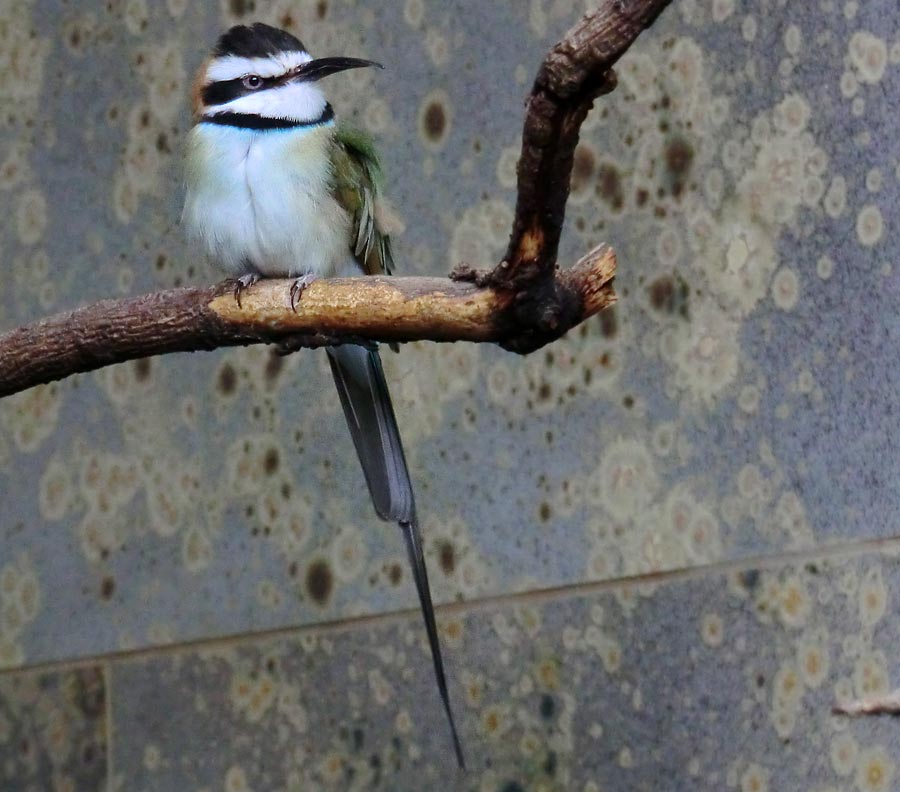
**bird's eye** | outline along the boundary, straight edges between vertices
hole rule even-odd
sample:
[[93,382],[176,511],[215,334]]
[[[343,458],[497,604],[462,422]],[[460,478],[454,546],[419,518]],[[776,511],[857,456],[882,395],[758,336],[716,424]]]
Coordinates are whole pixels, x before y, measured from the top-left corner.
[[257,75],[248,75],[243,78],[242,82],[244,87],[250,90],[254,90],[259,88],[262,84],[262,79]]

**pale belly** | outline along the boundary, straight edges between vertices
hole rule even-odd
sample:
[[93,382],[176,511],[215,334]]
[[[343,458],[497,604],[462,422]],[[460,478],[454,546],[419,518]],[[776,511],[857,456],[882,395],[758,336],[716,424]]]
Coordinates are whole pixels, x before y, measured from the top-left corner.
[[189,237],[204,248],[214,264],[231,276],[254,273],[267,277],[292,277],[309,274],[326,278],[345,268],[350,252],[348,215],[330,196],[328,148],[333,129],[325,126],[312,129],[253,131],[201,123],[192,130],[189,142],[187,170],[187,192],[183,218]]

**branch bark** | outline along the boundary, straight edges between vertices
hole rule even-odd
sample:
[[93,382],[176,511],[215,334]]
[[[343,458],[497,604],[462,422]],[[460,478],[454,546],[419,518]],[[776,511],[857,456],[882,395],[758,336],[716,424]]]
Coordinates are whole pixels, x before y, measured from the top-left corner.
[[[432,340],[502,343],[519,336],[523,330],[510,320],[508,309],[512,296],[508,291],[440,278],[363,277],[314,281],[304,292],[295,314],[289,303],[290,280],[264,280],[242,293],[240,308],[233,297],[233,285],[227,282],[205,288],[181,288],[128,299],[103,301],[0,335],[0,397],[37,385],[126,360],[161,354],[257,343],[279,343],[287,350],[348,342]],[[582,314],[594,314],[616,300],[609,283],[616,267],[612,249],[602,245],[558,279],[559,303],[570,306],[571,313],[560,320],[574,324]]]
[[482,273],[462,264],[447,278],[372,277],[318,281],[306,289],[295,314],[286,298],[289,281],[263,281],[242,294],[242,307],[236,306],[229,283],[154,293],[130,299],[103,301],[0,335],[0,397],[47,382],[127,360],[171,352],[209,350],[222,346],[277,342],[284,350],[350,342],[426,340],[492,342],[522,354],[541,348],[616,300],[610,284],[616,265],[614,251],[601,244],[569,270],[558,271],[556,263],[575,149],[581,125],[595,98],[615,88],[613,65],[643,30],[649,27],[671,0],[605,0],[597,10],[586,15],[549,52],[539,70],[527,106],[519,166],[516,214],[506,257],[492,270]]
[[853,717],[887,715],[896,717],[900,715],[900,688],[883,695],[870,698],[855,700],[849,702],[835,704],[832,708],[832,714]]
[[492,273],[490,279],[494,284],[521,287],[534,280],[551,276],[555,267],[559,241],[563,227],[574,154],[581,126],[595,99],[614,90],[617,81],[612,68],[641,32],[651,26],[671,0],[605,0],[596,10],[587,14],[549,51],[539,70],[528,101],[523,133],[523,147],[518,166],[518,195],[513,230],[505,258]]

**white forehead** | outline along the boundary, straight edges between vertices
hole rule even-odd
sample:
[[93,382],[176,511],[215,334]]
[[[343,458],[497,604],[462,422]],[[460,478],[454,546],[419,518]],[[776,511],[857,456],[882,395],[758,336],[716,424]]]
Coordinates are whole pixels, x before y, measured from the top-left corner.
[[247,75],[254,74],[263,77],[277,77],[314,59],[306,52],[293,51],[279,53],[274,55],[260,58],[251,58],[229,55],[217,58],[211,61],[207,69],[206,77],[208,82],[217,82],[237,79]]

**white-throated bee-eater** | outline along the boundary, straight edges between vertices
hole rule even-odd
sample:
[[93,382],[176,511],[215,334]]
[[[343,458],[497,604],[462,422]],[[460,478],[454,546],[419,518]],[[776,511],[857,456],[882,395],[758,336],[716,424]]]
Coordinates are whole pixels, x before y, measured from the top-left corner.
[[[235,298],[260,278],[294,278],[290,301],[295,308],[304,288],[315,278],[392,273],[391,240],[379,220],[379,163],[369,136],[339,124],[319,81],[343,70],[379,65],[370,61],[345,57],[313,58],[294,34],[260,23],[233,27],[222,36],[198,73],[192,96],[195,123],[189,137],[186,170],[187,192],[183,216],[190,238],[203,248],[216,265],[236,279]],[[417,518],[413,490],[377,347],[343,345],[326,348],[332,373],[377,514],[383,519],[396,522],[402,531],[424,617],[439,691],[449,722],[458,764],[464,766],[463,753],[451,710]]]

